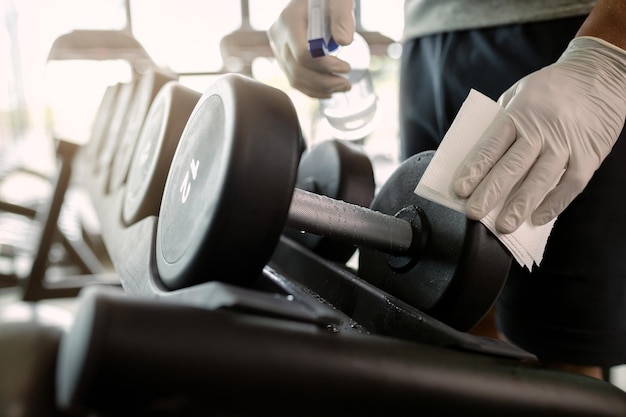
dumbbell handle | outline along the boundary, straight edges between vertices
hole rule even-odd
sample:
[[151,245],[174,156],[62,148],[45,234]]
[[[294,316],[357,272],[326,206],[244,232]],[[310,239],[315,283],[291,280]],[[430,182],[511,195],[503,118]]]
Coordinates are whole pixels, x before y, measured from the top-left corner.
[[406,254],[411,246],[413,238],[413,229],[409,221],[378,212],[371,209],[344,202],[300,189],[295,188],[286,224],[287,226],[295,229],[336,239],[341,241],[382,251],[386,253],[398,255]]

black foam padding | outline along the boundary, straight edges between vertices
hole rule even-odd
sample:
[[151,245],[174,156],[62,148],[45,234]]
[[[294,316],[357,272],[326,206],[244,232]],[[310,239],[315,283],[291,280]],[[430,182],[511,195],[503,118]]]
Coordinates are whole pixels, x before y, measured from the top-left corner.
[[476,415],[485,416],[618,417],[626,414],[626,394],[611,384],[588,377],[538,368],[518,361],[448,350],[381,337],[335,332],[307,323],[219,311],[135,298],[93,288],[82,294],[82,303],[73,327],[62,341],[58,365],[57,401],[65,409],[137,415],[160,404],[176,403],[177,409],[223,415],[375,416],[386,415],[430,415],[445,416]]
[[56,406],[55,395],[55,375],[59,343],[63,333],[69,328],[73,318],[69,311],[56,306],[18,301],[14,302],[3,301],[4,305],[0,306],[0,416],[57,417],[63,415]]

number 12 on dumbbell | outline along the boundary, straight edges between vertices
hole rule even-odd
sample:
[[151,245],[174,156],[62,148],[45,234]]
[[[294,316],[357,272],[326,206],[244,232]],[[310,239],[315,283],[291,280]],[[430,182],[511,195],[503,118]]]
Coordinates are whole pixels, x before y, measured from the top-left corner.
[[[191,189],[191,182],[196,180],[198,174],[199,160],[192,159],[190,163],[189,170],[187,170],[184,178],[179,190],[181,194],[181,203],[185,204],[189,196]],[[192,178],[190,182],[189,175],[191,171],[191,176]]]

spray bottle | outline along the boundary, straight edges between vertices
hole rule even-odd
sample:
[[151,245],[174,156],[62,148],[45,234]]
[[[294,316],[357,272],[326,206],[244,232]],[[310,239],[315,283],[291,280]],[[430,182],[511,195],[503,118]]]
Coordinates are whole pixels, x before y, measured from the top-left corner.
[[339,139],[355,140],[364,138],[372,132],[374,127],[374,119],[377,108],[377,99],[373,86],[371,74],[369,70],[370,58],[370,51],[369,46],[365,40],[359,33],[355,33],[352,44],[340,46],[332,39],[328,15],[326,11],[326,0],[308,0],[308,35],[309,51],[314,58],[330,55],[334,55],[350,64],[352,70],[347,74],[338,74],[347,78],[352,86],[351,90],[344,92],[337,92],[327,99],[320,99],[320,111],[322,115],[329,123],[333,131],[334,136]]

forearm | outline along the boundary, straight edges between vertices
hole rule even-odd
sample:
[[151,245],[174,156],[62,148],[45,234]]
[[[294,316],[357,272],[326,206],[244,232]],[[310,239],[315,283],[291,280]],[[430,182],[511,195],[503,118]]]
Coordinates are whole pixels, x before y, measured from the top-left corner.
[[598,0],[594,8],[579,30],[576,36],[591,36],[603,39],[625,50],[626,50],[626,0]]

